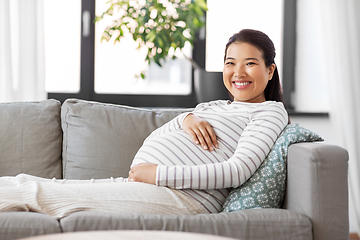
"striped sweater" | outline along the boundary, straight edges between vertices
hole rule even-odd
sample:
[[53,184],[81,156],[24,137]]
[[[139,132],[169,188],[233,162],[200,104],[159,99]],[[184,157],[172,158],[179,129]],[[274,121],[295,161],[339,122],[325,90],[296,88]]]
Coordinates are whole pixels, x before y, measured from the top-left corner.
[[187,134],[182,130],[182,122],[188,113],[183,113],[150,134],[141,147],[135,157],[133,163],[148,162],[158,164],[156,182],[157,186],[165,186],[175,189],[201,203],[210,213],[220,212],[230,187],[238,187],[247,181],[262,163],[279,135],[287,124],[288,120],[287,113],[282,103],[270,101],[259,103],[232,102],[221,100],[199,104],[192,113],[209,122],[213,128],[217,137],[219,147],[213,151],[204,151],[200,145],[195,145]]

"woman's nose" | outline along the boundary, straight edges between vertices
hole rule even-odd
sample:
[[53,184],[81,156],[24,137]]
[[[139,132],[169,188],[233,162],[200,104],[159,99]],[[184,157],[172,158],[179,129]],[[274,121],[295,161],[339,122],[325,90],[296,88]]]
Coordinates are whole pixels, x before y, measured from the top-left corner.
[[246,72],[245,73],[245,68],[242,64],[238,64],[234,69],[234,76],[239,78],[245,76]]

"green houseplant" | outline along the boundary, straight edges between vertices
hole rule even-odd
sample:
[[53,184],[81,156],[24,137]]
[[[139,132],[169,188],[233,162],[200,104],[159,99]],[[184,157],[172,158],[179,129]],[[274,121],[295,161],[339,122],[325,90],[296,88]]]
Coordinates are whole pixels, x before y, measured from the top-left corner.
[[[192,46],[196,40],[196,33],[205,23],[204,13],[208,10],[205,0],[112,0],[108,2],[109,6],[107,10],[100,15],[96,17],[95,21],[99,21],[107,16],[111,16],[113,19],[112,23],[105,28],[102,36],[102,40],[110,41],[112,38],[114,43],[120,42],[126,33],[130,33],[134,41],[138,43],[138,48],[147,47],[147,54],[145,59],[149,63],[154,62],[160,66],[169,58],[176,59],[175,52],[177,49],[182,50],[188,41]],[[189,58],[193,65],[197,64]],[[145,78],[144,72],[140,77]]]

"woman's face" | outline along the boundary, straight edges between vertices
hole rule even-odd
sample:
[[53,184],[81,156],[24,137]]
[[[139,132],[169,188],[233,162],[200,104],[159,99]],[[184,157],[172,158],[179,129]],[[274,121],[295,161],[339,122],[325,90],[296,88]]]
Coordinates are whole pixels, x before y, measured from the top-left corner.
[[227,49],[223,72],[223,79],[225,86],[234,97],[234,101],[243,102],[258,103],[266,101],[264,91],[269,80],[271,79],[275,69],[275,64],[273,64],[269,67],[266,67],[265,62],[262,56],[262,52],[255,46],[245,42],[234,42]]

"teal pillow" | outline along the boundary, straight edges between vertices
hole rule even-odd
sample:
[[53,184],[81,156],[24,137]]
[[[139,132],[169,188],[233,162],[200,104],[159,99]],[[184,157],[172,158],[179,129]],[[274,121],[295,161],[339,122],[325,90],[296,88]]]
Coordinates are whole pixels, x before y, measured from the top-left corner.
[[267,157],[262,164],[249,180],[237,188],[232,189],[227,197],[223,207],[223,212],[230,212],[244,209],[265,208],[280,208],[284,201],[286,185],[286,164],[288,148],[291,144],[302,142],[324,141],[319,135],[318,135],[302,127],[298,124],[288,124],[279,136]]

